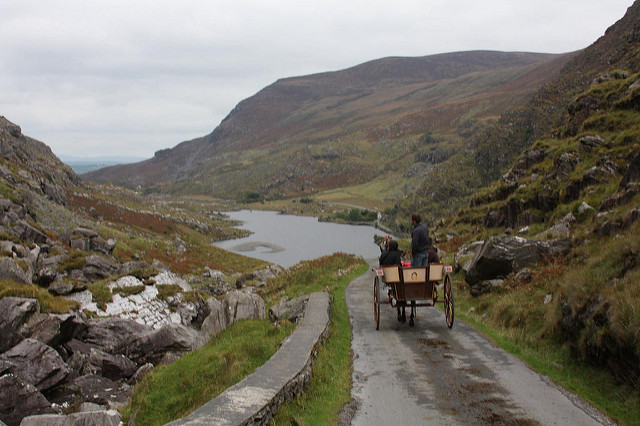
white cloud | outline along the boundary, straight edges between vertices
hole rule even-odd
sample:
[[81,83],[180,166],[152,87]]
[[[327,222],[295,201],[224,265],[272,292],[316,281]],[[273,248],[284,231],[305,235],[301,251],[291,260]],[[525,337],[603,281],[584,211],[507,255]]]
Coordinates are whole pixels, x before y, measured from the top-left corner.
[[535,2],[452,0],[408,1],[368,0],[281,0],[274,2],[247,0],[124,1],[120,0],[11,0],[0,3],[0,114],[22,126],[24,133],[48,144],[58,155],[89,155],[118,154],[150,157],[154,151],[209,133],[237,103],[280,78],[341,69],[386,56],[418,56],[455,51],[481,49],[559,53],[585,48],[622,16],[632,0],[548,0]]

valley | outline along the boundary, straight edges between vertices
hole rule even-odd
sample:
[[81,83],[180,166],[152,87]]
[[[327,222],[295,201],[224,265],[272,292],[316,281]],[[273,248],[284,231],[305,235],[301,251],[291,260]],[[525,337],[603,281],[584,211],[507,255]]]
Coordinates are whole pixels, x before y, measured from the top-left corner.
[[[622,424],[636,424],[640,414],[640,312],[640,44],[640,5],[638,1],[589,48],[561,55],[483,51],[459,52],[416,58],[384,58],[335,72],[284,78],[239,103],[210,134],[156,152],[153,158],[132,164],[122,164],[79,175],[56,157],[47,145],[24,134],[18,124],[0,116],[0,329],[2,333],[0,420],[17,425],[26,414],[74,415],[87,402],[135,416],[131,403],[143,405],[147,392],[164,391],[155,375],[171,365],[183,376],[183,355],[218,349],[208,342],[240,331],[266,336],[264,351],[245,351],[263,362],[294,327],[285,319],[270,321],[266,311],[279,303],[329,286],[340,317],[339,348],[330,338],[319,358],[350,352],[348,315],[343,298],[345,286],[363,273],[364,259],[340,253],[286,267],[216,248],[214,242],[247,235],[224,212],[241,208],[317,217],[326,221],[367,224],[397,237],[403,251],[410,247],[410,213],[421,212],[442,260],[455,268],[456,315],[499,345]],[[144,303],[157,303],[164,319],[147,321],[139,305],[120,317],[108,315],[127,301],[144,297]],[[349,384],[317,391],[337,395],[328,417],[335,418],[352,397]],[[34,354],[45,354],[50,361],[46,378],[28,369]],[[181,407],[158,423],[184,415],[205,397],[199,396],[177,403]],[[283,418],[295,423],[303,408],[283,408]],[[243,378],[252,369],[243,364],[225,386]],[[235,352],[211,356],[236,366]],[[197,371],[190,365],[192,388],[200,390]],[[341,379],[349,382],[352,365],[343,367]],[[117,398],[105,390],[118,388]]]

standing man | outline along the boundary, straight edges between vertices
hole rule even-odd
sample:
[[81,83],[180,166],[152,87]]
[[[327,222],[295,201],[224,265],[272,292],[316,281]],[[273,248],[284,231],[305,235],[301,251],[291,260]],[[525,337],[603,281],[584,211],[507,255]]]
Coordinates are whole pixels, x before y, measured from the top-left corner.
[[429,239],[427,227],[422,223],[421,216],[415,212],[411,217],[414,228],[412,232],[411,253],[412,251],[412,266],[427,266],[428,258]]

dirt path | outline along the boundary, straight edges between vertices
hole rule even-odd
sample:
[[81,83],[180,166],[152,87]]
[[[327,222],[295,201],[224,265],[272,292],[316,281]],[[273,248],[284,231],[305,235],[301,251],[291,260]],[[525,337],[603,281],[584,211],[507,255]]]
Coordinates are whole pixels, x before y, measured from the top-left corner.
[[443,313],[439,308],[427,307],[419,308],[415,327],[397,322],[394,309],[387,305],[381,306],[380,330],[376,332],[373,317],[373,273],[369,272],[352,282],[347,289],[346,296],[353,332],[352,346],[354,354],[353,395],[356,403],[352,410],[351,425],[449,424],[576,425],[613,424],[607,418],[579,399],[554,385],[546,378],[532,371],[517,358],[497,348],[466,324],[456,321],[452,329],[447,328]]

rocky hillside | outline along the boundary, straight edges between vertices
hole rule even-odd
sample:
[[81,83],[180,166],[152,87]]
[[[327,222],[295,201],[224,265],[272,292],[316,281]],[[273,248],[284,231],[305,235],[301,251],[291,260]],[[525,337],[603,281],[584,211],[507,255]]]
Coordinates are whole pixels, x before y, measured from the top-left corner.
[[468,207],[461,209],[455,218],[434,232],[444,240],[444,232],[459,243],[480,240],[459,251],[459,267],[463,269],[471,293],[478,296],[491,291],[492,309],[480,301],[478,315],[531,341],[550,338],[567,345],[576,358],[609,370],[620,382],[628,384],[636,395],[639,391],[640,346],[636,333],[640,326],[638,282],[640,274],[640,4],[636,1],[624,18],[609,29],[606,35],[567,64],[560,77],[547,85],[542,93],[555,93],[559,101],[552,105],[558,110],[549,128],[526,149],[495,183],[474,194]]
[[238,104],[211,134],[156,153],[152,159],[133,165],[117,166],[86,174],[84,178],[98,182],[111,182],[132,187],[140,185],[151,190],[210,194],[227,198],[240,199],[249,191],[261,198],[274,199],[313,194],[325,189],[342,187],[376,181],[385,169],[402,182],[397,188],[401,196],[406,194],[404,186],[416,177],[421,181],[434,164],[445,162],[455,153],[465,148],[462,141],[481,121],[498,116],[508,106],[523,104],[539,87],[556,75],[571,55],[554,55],[479,51],[446,54],[416,58],[386,58],[362,64],[346,70],[280,80]]
[[[120,188],[83,185],[77,175],[55,157],[46,145],[23,135],[19,127],[0,116],[0,326],[0,424],[18,425],[25,416],[54,413],[59,423],[117,424],[120,415],[111,409],[126,403],[135,382],[155,365],[170,362],[186,352],[203,345],[210,337],[238,319],[265,317],[264,302],[251,289],[279,272],[260,261],[227,253],[211,245],[211,240],[237,234],[214,210],[220,207],[207,201],[149,198]],[[32,419],[30,424],[42,424],[40,419]]]

